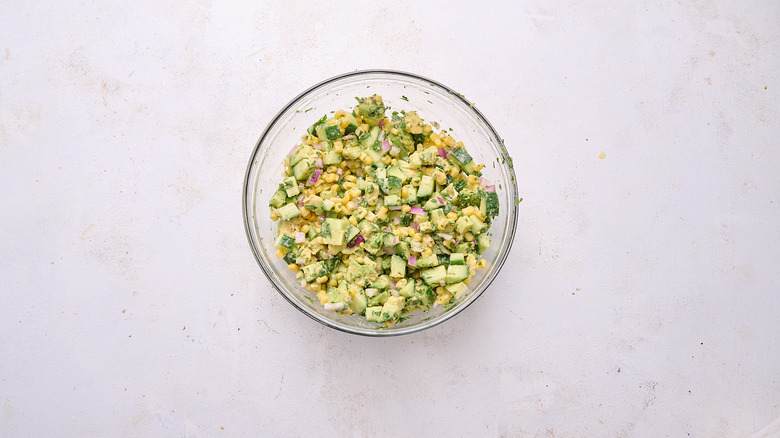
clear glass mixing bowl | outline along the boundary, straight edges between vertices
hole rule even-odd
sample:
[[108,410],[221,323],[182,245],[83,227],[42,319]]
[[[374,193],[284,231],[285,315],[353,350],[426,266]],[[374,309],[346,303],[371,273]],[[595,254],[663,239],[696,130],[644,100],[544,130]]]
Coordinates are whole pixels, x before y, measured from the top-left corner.
[[[243,192],[243,211],[246,234],[257,262],[271,283],[287,301],[308,316],[325,325],[348,333],[371,336],[390,336],[417,332],[444,322],[463,310],[483,293],[500,272],[512,245],[516,228],[518,195],[512,162],[500,137],[484,116],[459,93],[435,81],[406,72],[381,70],[368,70],[342,74],[315,85],[296,97],[275,116],[257,142],[247,168]],[[366,322],[364,318],[356,315],[342,315],[324,309],[313,294],[299,285],[286,263],[275,255],[274,243],[278,224],[270,219],[269,201],[282,179],[284,158],[305,132],[306,128],[330,111],[352,108],[356,103],[355,98],[373,94],[381,95],[386,105],[397,110],[415,110],[427,122],[438,122],[441,128],[452,129],[451,136],[463,142],[476,163],[484,163],[483,176],[495,185],[500,204],[500,214],[493,219],[490,229],[492,246],[481,255],[488,263],[472,280],[467,294],[461,295],[453,306],[437,306],[426,312],[416,310],[408,319],[388,327],[381,324]]]

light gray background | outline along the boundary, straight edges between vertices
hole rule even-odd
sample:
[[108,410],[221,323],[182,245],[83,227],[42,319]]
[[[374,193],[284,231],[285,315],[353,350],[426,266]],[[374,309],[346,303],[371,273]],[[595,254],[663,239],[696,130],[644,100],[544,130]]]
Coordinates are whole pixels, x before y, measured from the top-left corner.
[[[596,2],[207,2],[6,2],[0,12],[0,436],[417,436],[635,436],[710,437],[763,436],[780,429],[780,293],[777,268],[780,257],[780,80],[780,3],[774,1]],[[241,183],[250,152],[269,119],[298,92],[334,74],[365,68],[394,68],[431,77],[465,94],[494,124],[514,159],[522,201],[516,241],[503,272],[483,297],[456,318],[424,333],[381,340],[351,336],[322,327],[295,310],[272,289],[250,253],[241,221]]]

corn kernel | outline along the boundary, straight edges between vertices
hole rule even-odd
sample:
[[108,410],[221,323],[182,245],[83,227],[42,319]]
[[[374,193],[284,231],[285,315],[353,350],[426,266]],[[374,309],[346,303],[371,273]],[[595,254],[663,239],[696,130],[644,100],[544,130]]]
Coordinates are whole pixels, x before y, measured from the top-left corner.
[[460,173],[460,171],[458,167],[453,166],[450,170],[449,172],[450,176],[455,177]]
[[445,174],[439,170],[435,170],[437,171],[434,171],[434,178],[437,183],[441,185],[445,184],[447,179]]
[[442,305],[447,303],[452,297],[452,295],[448,292],[445,293],[440,295],[439,295],[436,300],[437,303]]
[[405,199],[406,198],[408,197],[408,190],[406,186],[403,186],[401,190],[401,198]]
[[415,233],[412,238],[413,238],[414,241],[419,242],[422,240],[422,236],[418,233]]
[[432,131],[432,127],[428,124],[425,124],[423,127],[423,131],[424,133],[428,133]]
[[398,129],[394,127],[392,129],[391,127],[390,133],[394,135],[398,135],[399,133]]
[[424,248],[421,254],[421,257],[427,257],[433,254],[431,248]]
[[435,138],[433,141],[434,145],[438,147],[440,147],[442,144],[441,140],[439,138]]
[[353,226],[357,226],[357,220],[354,216],[350,216],[349,221]]
[[334,147],[334,151],[338,153],[342,153],[343,151],[343,143],[340,141],[335,141],[333,145]]
[[444,137],[444,144],[448,146],[452,146],[455,144],[455,140],[450,136],[448,135]]
[[328,282],[328,286],[334,287],[338,286],[338,281],[335,279],[331,278]]
[[473,170],[475,171],[479,171],[483,169],[484,168],[484,164],[481,164],[473,166]]
[[451,212],[447,214],[446,217],[452,221],[454,221],[458,218],[456,213],[455,212]]
[[469,175],[468,178],[468,182],[471,184],[478,184],[479,182],[479,178],[475,175]]
[[317,297],[321,304],[323,305],[329,301],[328,297],[325,291],[321,291],[317,293]]
[[[344,209],[343,205],[339,203],[336,203],[333,208],[336,213],[342,213]],[[338,199],[337,197],[336,199]]]
[[474,215],[476,212],[475,208],[472,206],[470,206],[465,208],[460,212],[465,216],[467,216]]
[[369,165],[373,164],[373,159],[370,157],[366,155],[367,156],[364,156],[361,160],[364,164]]
[[272,220],[272,221],[276,222],[279,218],[278,214],[274,211],[272,211],[270,216]]
[[359,189],[355,188],[352,188],[349,192],[350,195],[353,199],[359,197],[362,193]]
[[322,284],[327,282],[328,280],[328,276],[324,276],[326,275],[322,276],[321,276],[316,279],[316,283],[318,284]]
[[486,260],[484,259],[480,259],[476,264],[476,269],[478,270],[482,270],[486,265]]
[[471,277],[468,277],[467,279],[462,282],[466,285],[470,285],[471,281]]
[[298,265],[294,263],[292,263],[288,265],[288,269],[295,272],[298,272],[300,269]]
[[342,109],[340,109],[335,112],[334,117],[338,119],[344,117],[347,113]]
[[449,224],[450,220],[447,218],[443,218],[437,223],[437,227],[440,229],[443,229],[447,227]]
[[276,252],[276,256],[281,259],[285,257],[286,253],[284,250],[280,248]]
[[438,287],[437,287],[435,291],[437,295],[442,295],[448,292],[446,290],[444,287],[440,286]]
[[299,210],[301,214],[301,216],[306,217],[310,214],[309,210],[304,207],[300,207]]
[[405,204],[405,205],[402,206],[402,210],[400,210],[404,213],[406,213],[410,212],[411,208],[410,206]]

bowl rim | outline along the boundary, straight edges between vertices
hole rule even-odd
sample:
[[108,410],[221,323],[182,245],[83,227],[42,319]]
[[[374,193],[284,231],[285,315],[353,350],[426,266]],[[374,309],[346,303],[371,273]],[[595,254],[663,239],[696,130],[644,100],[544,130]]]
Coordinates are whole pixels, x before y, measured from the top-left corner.
[[495,275],[487,279],[480,293],[448,311],[438,316],[435,320],[397,330],[371,330],[347,326],[319,317],[312,312],[307,311],[289,296],[277,285],[265,264],[263,257],[253,243],[248,205],[250,172],[260,147],[271,129],[290,108],[309,93],[328,84],[355,76],[377,74],[398,76],[402,78],[426,82],[443,90],[463,102],[486,127],[489,134],[498,140],[499,152],[509,161],[510,165],[502,164],[509,174],[512,184],[508,184],[513,198],[518,200],[518,192],[515,174],[511,159],[502,139],[487,118],[463,95],[451,88],[439,82],[420,75],[399,70],[383,69],[365,69],[342,73],[316,83],[297,95],[281,108],[266,126],[253,149],[245,172],[242,193],[242,213],[245,231],[250,248],[258,264],[266,277],[277,292],[296,309],[321,324],[344,333],[369,337],[385,337],[398,336],[415,333],[441,324],[451,319],[468,307],[482,295],[497,277],[510,253],[516,232],[518,216],[518,202],[512,202],[509,220],[508,245],[503,255],[494,262]]

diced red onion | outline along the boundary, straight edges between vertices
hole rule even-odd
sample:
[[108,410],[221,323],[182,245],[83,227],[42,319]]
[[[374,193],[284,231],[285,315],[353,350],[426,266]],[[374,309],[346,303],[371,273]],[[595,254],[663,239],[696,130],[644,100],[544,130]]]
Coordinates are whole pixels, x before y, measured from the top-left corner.
[[393,245],[395,245],[399,243],[399,239],[397,236],[393,238]]
[[391,206],[387,208],[390,210],[398,211],[402,209],[402,206]]
[[486,192],[495,192],[495,185],[489,185],[484,188]]
[[480,178],[479,182],[479,186],[484,189],[485,188],[489,185],[490,185],[489,181],[485,178]]
[[313,144],[314,149],[321,150],[323,148],[323,144],[318,142]]
[[378,122],[378,126],[381,128],[382,128],[384,124],[386,119],[383,118],[383,119]]
[[292,148],[287,155],[287,157],[290,157],[293,153],[298,147],[298,145],[293,146]]
[[360,243],[365,241],[365,240],[362,235],[359,234],[352,242],[353,243],[348,244],[348,248],[352,248],[360,244]]
[[448,234],[444,233],[437,233],[439,237],[440,237],[444,240],[452,240],[452,236]]
[[316,183],[318,180],[322,172],[323,171],[319,169],[315,169],[313,174],[311,178],[309,179],[308,184],[308,185],[312,185]]
[[412,255],[410,255],[408,261],[408,265],[414,267],[416,267],[416,260],[417,260],[416,256]]
[[424,210],[420,207],[411,207],[410,211],[408,211],[412,214],[417,215],[424,215],[426,214]]
[[438,198],[437,199],[437,200],[440,205],[444,205],[445,204],[444,200],[440,197]]
[[413,223],[413,227],[417,233],[418,231],[419,233],[419,225],[417,221],[414,221]]
[[385,153],[390,150],[391,146],[391,143],[387,140],[383,140],[382,143],[382,149],[383,153]]
[[385,230],[385,232],[390,233],[392,233],[392,229],[389,227],[388,226]]
[[305,241],[305,234],[302,232],[296,232],[295,235],[295,243],[297,244],[304,243]]
[[444,148],[438,148],[438,152],[441,157],[446,159],[447,157],[447,156],[446,152]]
[[324,167],[323,161],[322,158],[317,158],[315,161],[314,167],[316,168],[320,168],[320,169]]

